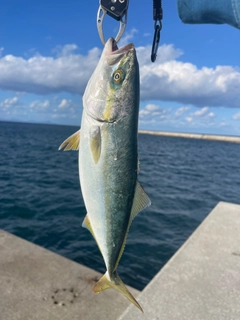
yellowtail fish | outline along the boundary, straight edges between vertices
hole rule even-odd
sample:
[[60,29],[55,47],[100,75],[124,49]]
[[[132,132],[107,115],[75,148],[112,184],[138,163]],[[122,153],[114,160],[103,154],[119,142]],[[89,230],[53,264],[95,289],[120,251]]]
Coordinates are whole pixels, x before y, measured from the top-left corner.
[[139,68],[135,49],[133,44],[128,44],[119,50],[114,39],[110,38],[105,45],[101,58],[87,85],[83,98],[83,110],[81,126],[81,140],[80,136],[80,130],[63,142],[58,149],[71,150],[79,150],[79,171],[81,188],[87,212],[83,224],[92,234],[95,239],[103,257],[107,270],[105,274],[93,288],[94,292],[100,292],[111,287],[120,291],[136,306],[142,311],[141,307],[123,283],[117,272],[117,268],[124,249],[128,232],[132,221],[137,213],[151,204],[150,200],[137,180],[138,170],[138,157],[137,146],[139,103]]

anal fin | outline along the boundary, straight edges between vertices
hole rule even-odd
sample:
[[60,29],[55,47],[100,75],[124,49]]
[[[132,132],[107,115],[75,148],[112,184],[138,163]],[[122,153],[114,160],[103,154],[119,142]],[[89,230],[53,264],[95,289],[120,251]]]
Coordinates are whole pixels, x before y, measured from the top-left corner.
[[74,150],[78,150],[79,149],[80,141],[80,128],[79,130],[65,140],[60,146],[58,150],[64,149],[64,151]]
[[98,246],[100,253],[101,251],[101,253],[103,257],[102,251],[98,243],[92,228],[91,223],[89,219],[88,214],[87,214],[84,219],[82,224],[82,228],[83,227],[89,230],[96,242]]

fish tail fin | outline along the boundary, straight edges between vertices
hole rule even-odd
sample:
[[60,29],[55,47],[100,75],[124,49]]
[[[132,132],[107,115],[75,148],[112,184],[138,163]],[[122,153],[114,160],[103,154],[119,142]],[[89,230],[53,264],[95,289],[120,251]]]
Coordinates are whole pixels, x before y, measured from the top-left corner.
[[94,293],[98,293],[105,290],[109,288],[113,288],[119,291],[129,300],[138,308],[143,312],[143,310],[139,304],[133,296],[129,291],[122,281],[117,272],[118,271],[114,271],[113,276],[110,278],[108,274],[108,272],[106,272],[96,284],[93,289]]

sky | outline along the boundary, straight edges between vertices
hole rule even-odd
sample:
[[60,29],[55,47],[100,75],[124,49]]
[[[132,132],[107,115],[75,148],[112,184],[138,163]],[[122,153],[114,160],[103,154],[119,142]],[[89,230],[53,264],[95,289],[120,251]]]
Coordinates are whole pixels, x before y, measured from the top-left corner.
[[[176,0],[163,1],[163,27],[161,33],[161,39],[156,62],[152,63],[150,59],[152,42],[154,31],[152,0],[129,0],[129,6],[127,27],[119,45],[133,42],[136,48],[140,69],[140,98],[139,129],[159,131],[188,132],[233,135],[240,135],[240,30],[227,25],[191,25],[182,23],[177,14]],[[97,32],[96,19],[99,0],[76,1],[48,0],[35,1],[23,0],[2,0],[0,8],[0,121],[13,121],[71,125],[80,126],[82,107],[82,97],[88,80],[97,64],[103,48]],[[107,16],[104,22],[105,37],[115,37],[120,23]]]

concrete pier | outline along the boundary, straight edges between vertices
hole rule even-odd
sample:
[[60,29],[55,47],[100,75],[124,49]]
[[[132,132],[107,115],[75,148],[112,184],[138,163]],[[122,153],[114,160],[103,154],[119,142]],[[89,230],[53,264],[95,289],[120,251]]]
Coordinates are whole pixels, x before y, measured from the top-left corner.
[[97,295],[92,292],[91,288],[100,276],[97,272],[76,263],[26,241],[0,230],[0,320],[95,320],[139,320],[240,320],[240,205],[220,202],[186,242],[154,278],[141,293],[133,289],[129,288],[144,308],[144,314],[131,304],[119,293],[115,290],[110,289]]
[[[131,303],[115,290],[108,290],[98,294],[93,293],[92,288],[101,275],[97,272],[60,256],[24,240],[0,230],[0,320],[91,320],[99,320],[103,319],[112,320],[117,319],[127,307]],[[129,288],[136,298],[139,292],[135,289]]]
[[207,140],[219,141],[235,143],[240,143],[240,137],[238,136],[230,136],[216,135],[204,134],[184,133],[178,132],[180,133],[174,132],[155,131],[151,131],[139,130],[138,133],[141,134],[145,134],[154,135],[171,137],[182,138],[198,139]]
[[134,308],[130,306],[119,319],[120,320],[213,320],[240,320],[240,205],[220,202],[192,235],[140,294],[138,300],[144,310],[144,315],[142,315]]

